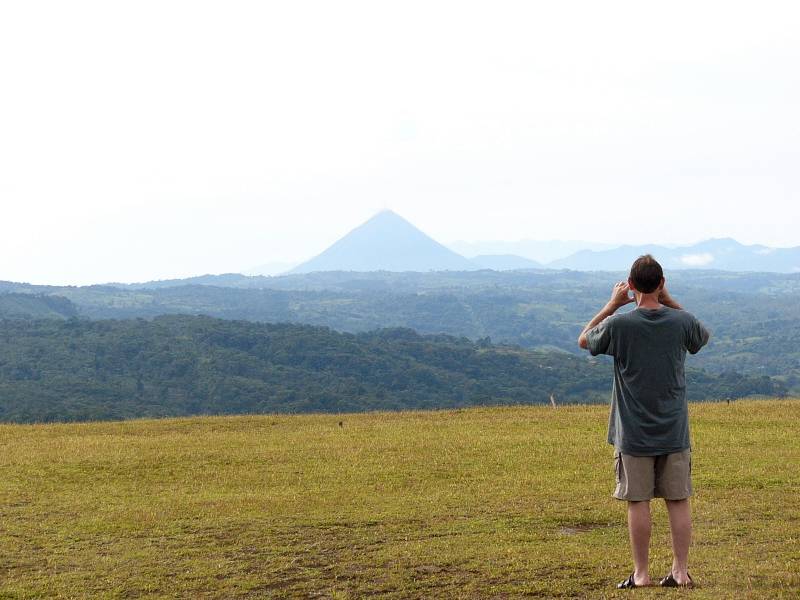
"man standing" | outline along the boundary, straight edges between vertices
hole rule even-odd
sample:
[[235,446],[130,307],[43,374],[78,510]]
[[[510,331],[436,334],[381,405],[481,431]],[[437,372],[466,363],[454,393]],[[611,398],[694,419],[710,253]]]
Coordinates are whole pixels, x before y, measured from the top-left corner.
[[[632,265],[628,281],[615,284],[610,301],[585,327],[578,340],[580,347],[589,350],[592,355],[607,354],[614,357],[614,379],[607,441],[615,446],[616,487],[614,497],[628,502],[628,526],[634,565],[634,572],[616,587],[623,589],[652,585],[648,562],[651,522],[649,501],[655,497],[664,498],[668,512],[672,539],[673,561],[670,573],[659,582],[662,587],[693,586],[687,567],[691,533],[691,516],[689,498],[692,494],[691,473],[691,453],[684,367],[686,352],[695,353],[708,342],[709,332],[694,316],[684,310],[667,292],[661,266],[650,254],[637,259]],[[621,306],[636,302],[636,309],[619,315],[614,314]]]

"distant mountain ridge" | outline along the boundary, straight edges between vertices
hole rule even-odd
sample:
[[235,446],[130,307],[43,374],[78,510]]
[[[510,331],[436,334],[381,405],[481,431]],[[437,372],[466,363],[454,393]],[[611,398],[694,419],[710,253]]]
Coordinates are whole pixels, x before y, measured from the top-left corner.
[[[482,270],[507,271],[520,270],[627,271],[634,260],[642,254],[652,253],[669,271],[698,269],[717,271],[778,273],[800,273],[800,247],[776,248],[759,245],[745,245],[731,238],[711,239],[684,246],[669,246],[652,244],[611,246],[591,242],[522,240],[518,242],[458,242],[450,246],[463,248],[470,253],[468,258],[438,242],[392,211],[386,210],[377,214],[341,238],[318,255],[290,269],[288,263],[269,263],[240,273],[210,274],[187,278],[129,284],[111,283],[105,284],[116,287],[151,288],[190,284],[244,287],[262,287],[276,277],[326,272],[465,272]],[[538,256],[561,256],[553,260],[532,260],[529,253],[535,251]],[[502,250],[513,248],[525,252],[528,256]],[[472,254],[479,247],[493,252]],[[549,244],[554,247],[549,251],[545,248]],[[585,246],[577,251],[570,250]]]
[[761,245],[744,245],[731,238],[708,239],[689,246],[668,247],[657,245],[624,245],[613,249],[596,251],[582,250],[568,257],[548,263],[545,267],[561,269],[603,271],[627,270],[634,259],[643,254],[652,253],[665,269],[675,270],[684,269],[701,269],[746,272],[767,272],[790,273],[800,272],[800,247],[782,248],[773,248]]
[[501,255],[480,255],[470,258],[471,262],[479,268],[497,270],[502,271],[507,270],[544,268],[542,264],[536,261],[516,255],[510,254],[503,254]]
[[[704,269],[732,271],[793,273],[800,272],[800,246],[791,248],[772,248],[761,245],[744,245],[731,238],[710,239],[692,245],[673,247],[658,245],[622,245],[615,247],[587,242],[537,242],[530,240],[513,243],[487,242],[458,242],[452,246],[465,250],[481,248],[500,250],[496,255],[483,253],[468,258],[441,244],[392,211],[387,210],[379,213],[343,237],[317,256],[293,269],[289,273],[308,273],[318,271],[466,271],[483,269],[504,270],[549,268],[585,271],[626,271],[635,258],[646,253],[654,254],[666,269]],[[548,243],[557,255],[585,243],[587,247],[550,261],[537,261],[512,253],[501,251],[506,248],[542,252]]]
[[513,241],[457,241],[447,244],[449,248],[462,255],[473,260],[478,257],[487,255],[496,256],[506,256],[511,255],[534,261],[541,265],[570,256],[581,250],[607,250],[617,247],[618,244],[603,243],[575,240],[544,240],[524,239]]

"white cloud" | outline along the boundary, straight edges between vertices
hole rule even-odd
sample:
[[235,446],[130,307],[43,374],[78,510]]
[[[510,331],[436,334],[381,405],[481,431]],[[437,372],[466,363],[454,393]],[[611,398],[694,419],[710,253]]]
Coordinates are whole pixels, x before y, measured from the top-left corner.
[[679,260],[685,265],[694,267],[705,266],[713,262],[715,257],[710,253],[700,253],[698,254],[692,254],[682,255]]

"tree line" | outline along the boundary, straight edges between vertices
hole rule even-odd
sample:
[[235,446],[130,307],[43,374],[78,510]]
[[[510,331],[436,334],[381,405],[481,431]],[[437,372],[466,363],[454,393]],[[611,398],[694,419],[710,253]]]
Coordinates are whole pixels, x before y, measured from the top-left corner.
[[[532,351],[516,346],[492,344],[488,337],[476,340],[443,334],[423,335],[407,328],[386,328],[360,333],[344,333],[322,326],[258,323],[201,316],[171,315],[150,319],[92,320],[80,319],[0,320],[0,420],[8,422],[72,421],[213,414],[285,413],[446,408],[498,404],[545,404],[553,396],[557,403],[607,403],[610,394],[611,362],[560,352]],[[774,378],[688,369],[691,400],[717,400],[755,395],[782,396],[787,386]]]

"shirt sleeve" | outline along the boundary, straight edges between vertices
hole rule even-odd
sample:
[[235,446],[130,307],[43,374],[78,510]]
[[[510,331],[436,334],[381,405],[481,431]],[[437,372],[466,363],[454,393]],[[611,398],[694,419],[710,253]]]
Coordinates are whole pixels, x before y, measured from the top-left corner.
[[696,318],[692,316],[692,320],[689,326],[687,334],[687,341],[686,345],[687,349],[690,354],[695,354],[704,346],[708,343],[710,337],[710,333],[700,321]]
[[609,316],[591,329],[586,332],[587,347],[593,357],[600,354],[605,354],[613,356],[614,351],[612,334],[613,322],[613,316]]

